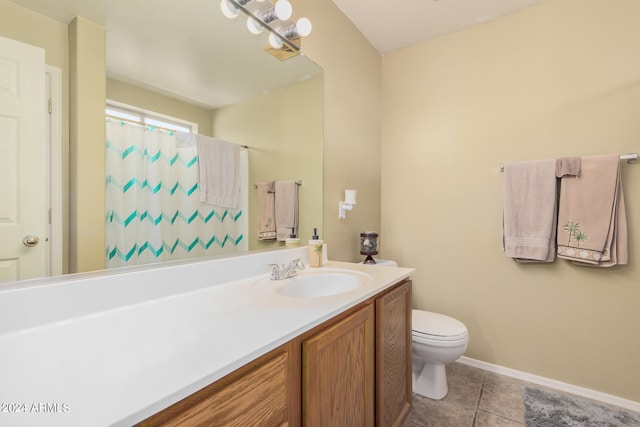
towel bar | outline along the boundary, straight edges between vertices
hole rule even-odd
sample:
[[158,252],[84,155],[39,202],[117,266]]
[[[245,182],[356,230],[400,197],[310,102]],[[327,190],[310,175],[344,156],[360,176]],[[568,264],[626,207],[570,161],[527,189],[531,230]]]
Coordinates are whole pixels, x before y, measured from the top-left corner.
[[[626,154],[620,155],[620,160],[626,160],[628,164],[635,164],[638,158],[638,154],[636,153],[630,153]],[[500,165],[500,171],[504,173],[504,165],[502,162]]]
[[[302,180],[296,180],[296,185],[301,186],[302,184]],[[254,183],[254,188],[257,188],[258,186],[259,185]]]

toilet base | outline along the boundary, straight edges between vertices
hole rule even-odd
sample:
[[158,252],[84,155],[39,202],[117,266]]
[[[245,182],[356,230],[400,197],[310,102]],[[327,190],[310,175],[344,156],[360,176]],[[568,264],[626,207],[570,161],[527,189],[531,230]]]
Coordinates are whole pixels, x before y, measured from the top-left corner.
[[425,362],[420,372],[416,375],[414,371],[413,380],[413,392],[414,392],[430,399],[439,400],[446,396],[448,392],[448,387],[445,366],[443,363],[433,363]]

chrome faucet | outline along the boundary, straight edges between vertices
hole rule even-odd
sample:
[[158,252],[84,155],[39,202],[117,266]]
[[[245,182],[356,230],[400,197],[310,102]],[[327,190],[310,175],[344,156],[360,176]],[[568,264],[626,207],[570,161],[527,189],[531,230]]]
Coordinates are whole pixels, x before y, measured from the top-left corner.
[[304,263],[299,260],[301,259],[295,259],[290,262],[288,266],[277,264],[269,264],[270,267],[272,267],[271,276],[270,275],[271,280],[280,280],[296,276],[298,271],[303,270],[305,267]]

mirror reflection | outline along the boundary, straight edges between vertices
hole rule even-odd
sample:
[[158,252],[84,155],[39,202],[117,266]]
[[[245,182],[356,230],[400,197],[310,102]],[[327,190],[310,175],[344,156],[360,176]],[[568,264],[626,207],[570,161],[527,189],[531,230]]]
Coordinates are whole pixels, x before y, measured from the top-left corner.
[[[313,227],[321,227],[322,197],[322,101],[323,85],[321,68],[301,54],[281,62],[265,52],[266,41],[249,33],[242,19],[228,20],[221,15],[218,2],[193,1],[186,3],[168,1],[154,2],[153,11],[143,0],[78,2],[70,0],[52,2],[45,0],[0,0],[0,36],[43,48],[47,64],[59,70],[60,82],[61,128],[60,187],[51,189],[54,223],[44,232],[46,243],[39,247],[52,250],[45,268],[52,274],[70,273],[104,268],[105,256],[104,229],[104,211],[96,213],[93,205],[104,206],[81,193],[82,181],[86,175],[105,168],[72,143],[81,115],[73,113],[74,97],[84,97],[103,105],[106,100],[195,124],[198,134],[248,146],[246,193],[248,203],[246,249],[279,249],[283,243],[257,240],[258,215],[255,183],[282,180],[299,180],[299,236],[303,242],[309,238]],[[105,88],[104,95],[98,90],[74,94],[70,89],[76,83],[73,66],[84,65],[75,56],[74,42],[88,42],[78,37],[83,27],[73,27],[74,18],[79,16],[85,22],[103,29],[106,40]],[[21,271],[13,266],[0,268],[0,280],[20,279],[40,275]],[[93,225],[88,229],[81,221],[90,217]],[[95,195],[104,195],[103,189],[94,188]],[[104,138],[97,144],[104,147]]]

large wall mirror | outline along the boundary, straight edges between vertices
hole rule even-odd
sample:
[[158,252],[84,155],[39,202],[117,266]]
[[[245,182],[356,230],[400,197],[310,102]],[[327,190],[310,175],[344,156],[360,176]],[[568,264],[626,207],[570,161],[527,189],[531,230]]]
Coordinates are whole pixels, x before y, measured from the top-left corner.
[[[0,0],[0,12],[8,22],[16,22],[15,27],[0,26],[0,36],[46,48],[46,63],[61,68],[64,81],[69,75],[69,31],[67,25],[77,16],[104,27],[106,35],[106,99],[196,123],[200,133],[249,147],[249,185],[248,250],[282,248],[283,244],[275,241],[262,242],[257,239],[257,197],[253,183],[292,179],[300,181],[299,236],[303,242],[310,238],[313,228],[322,226],[322,178],[323,82],[322,69],[303,54],[282,61],[265,52],[266,35],[254,36],[246,29],[246,18],[227,19],[221,14],[219,0],[191,0],[187,2],[132,0],[96,0],[79,2],[75,0]],[[63,81],[63,99],[68,100],[69,83]],[[69,121],[68,108],[64,120]],[[73,215],[64,219],[73,221]]]

